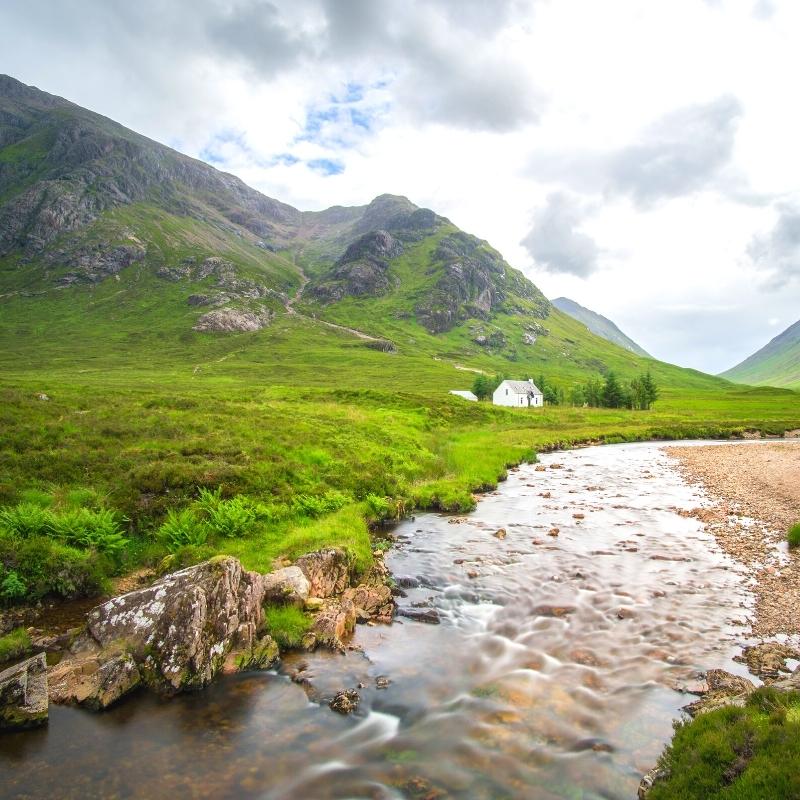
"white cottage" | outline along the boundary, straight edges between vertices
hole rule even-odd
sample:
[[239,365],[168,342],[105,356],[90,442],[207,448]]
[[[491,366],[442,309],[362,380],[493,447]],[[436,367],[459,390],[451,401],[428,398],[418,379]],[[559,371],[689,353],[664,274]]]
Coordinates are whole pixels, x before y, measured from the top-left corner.
[[531,378],[526,381],[503,380],[493,394],[493,404],[502,406],[515,407],[543,407],[543,395]]
[[468,401],[477,402],[478,398],[473,392],[464,390],[450,390],[449,394],[460,397]]

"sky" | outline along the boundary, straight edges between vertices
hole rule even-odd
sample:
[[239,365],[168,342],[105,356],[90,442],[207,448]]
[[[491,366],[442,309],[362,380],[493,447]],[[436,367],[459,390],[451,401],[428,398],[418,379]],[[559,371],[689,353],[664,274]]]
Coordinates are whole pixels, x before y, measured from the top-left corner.
[[800,4],[793,0],[319,0],[197,0],[165,3],[158,0],[4,0],[0,7],[0,71],[66,98],[239,177],[262,192],[302,209],[364,204],[384,192],[404,195],[488,241],[551,297],[564,295],[613,319],[630,336],[660,359],[714,373],[730,368],[800,318],[800,114],[795,83],[800,71]]

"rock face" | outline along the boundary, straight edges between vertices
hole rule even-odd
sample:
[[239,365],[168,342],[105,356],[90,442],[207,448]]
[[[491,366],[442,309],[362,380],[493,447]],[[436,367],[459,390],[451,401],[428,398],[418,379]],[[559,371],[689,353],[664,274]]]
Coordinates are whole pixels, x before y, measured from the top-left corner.
[[297,559],[295,566],[299,568],[308,580],[310,589],[310,595],[314,597],[325,598],[340,594],[350,585],[350,569],[347,556],[342,550],[331,548],[308,554]]
[[434,254],[434,261],[442,265],[444,273],[430,294],[416,309],[417,320],[433,334],[449,330],[461,321],[470,318],[488,319],[491,313],[505,308],[505,302],[510,292],[534,303],[534,311],[528,311],[544,319],[550,312],[550,304],[538,290],[519,273],[511,269],[499,254],[480,239],[462,232],[457,232],[443,238]]
[[76,704],[95,710],[107,707],[142,683],[165,695],[206,686],[232,658],[238,668],[263,668],[277,660],[277,648],[270,637],[260,635],[264,620],[262,605],[264,597],[263,576],[244,570],[236,558],[220,557],[166,576],[151,586],[114,598],[92,610],[88,616],[86,632],[75,641],[61,662],[51,669],[51,698],[54,702]]
[[321,300],[328,302],[339,300],[346,296],[379,296],[386,293],[390,286],[389,268],[390,260],[401,254],[403,249],[401,242],[385,230],[376,230],[365,234],[350,245],[323,281],[310,287],[309,292]]
[[48,722],[48,687],[45,655],[41,653],[0,673],[0,731],[19,730],[38,726]]

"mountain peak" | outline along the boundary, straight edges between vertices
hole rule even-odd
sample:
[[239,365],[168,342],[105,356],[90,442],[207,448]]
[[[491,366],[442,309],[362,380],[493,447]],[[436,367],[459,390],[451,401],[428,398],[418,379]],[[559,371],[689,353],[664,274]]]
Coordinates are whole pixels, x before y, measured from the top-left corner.
[[614,322],[600,314],[585,307],[566,297],[559,297],[551,301],[554,306],[583,324],[593,333],[615,344],[643,357],[651,357],[642,347],[621,331]]

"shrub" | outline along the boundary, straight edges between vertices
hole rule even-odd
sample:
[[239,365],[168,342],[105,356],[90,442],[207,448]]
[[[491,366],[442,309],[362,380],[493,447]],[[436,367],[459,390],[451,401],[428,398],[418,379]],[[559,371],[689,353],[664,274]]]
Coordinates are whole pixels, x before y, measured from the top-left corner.
[[27,587],[24,582],[15,571],[9,570],[2,578],[0,582],[0,597],[5,602],[12,603],[25,597],[27,593]]
[[253,507],[244,499],[238,496],[231,499],[218,502],[215,507],[211,508],[207,511],[207,518],[208,526],[212,533],[228,537],[241,537],[251,532],[256,520],[256,513]]
[[84,508],[76,508],[57,514],[52,514],[46,531],[53,537],[73,546],[88,549],[94,549],[110,555],[118,555],[125,547],[128,541],[123,534],[117,516],[113,511],[106,509],[92,510]]
[[28,652],[31,647],[31,639],[25,628],[20,627],[3,636],[0,636],[0,663],[22,657]]
[[301,516],[316,518],[339,510],[350,502],[348,498],[340,492],[334,490],[330,490],[321,496],[302,494],[295,496],[292,501],[292,507],[295,513]]
[[37,489],[29,489],[24,491],[20,492],[20,499],[22,503],[36,505],[44,509],[51,507],[53,504],[53,498],[51,494]]
[[45,534],[51,518],[51,512],[34,503],[21,503],[15,506],[10,506],[0,509],[0,530],[21,538]]
[[[105,555],[93,550],[79,550],[47,536],[35,536],[22,539],[12,536],[0,535],[0,564],[3,568],[3,583],[9,581],[8,586],[16,596],[5,598],[6,602],[21,600],[35,600],[48,595],[56,595],[66,598],[89,597],[101,594],[107,587],[107,577],[113,572],[113,565]],[[25,595],[19,595],[20,587],[15,585],[17,580],[25,587]],[[8,579],[12,572],[17,577]]]
[[787,539],[790,550],[797,547],[800,547],[800,521],[793,526],[789,530],[787,535]]
[[265,610],[266,622],[268,631],[278,644],[281,649],[300,647],[304,634],[308,631],[311,625],[311,620],[308,614],[293,606],[267,606]]
[[157,533],[158,538],[162,540],[169,551],[173,553],[183,547],[199,547],[206,543],[208,535],[208,526],[202,521],[197,519],[193,511],[188,508],[177,512],[173,510],[168,511],[167,517],[160,527]]

